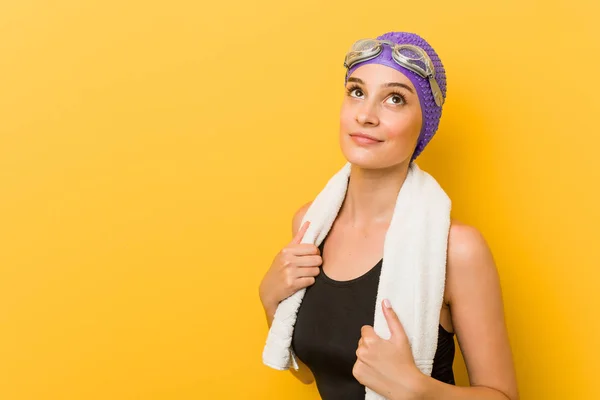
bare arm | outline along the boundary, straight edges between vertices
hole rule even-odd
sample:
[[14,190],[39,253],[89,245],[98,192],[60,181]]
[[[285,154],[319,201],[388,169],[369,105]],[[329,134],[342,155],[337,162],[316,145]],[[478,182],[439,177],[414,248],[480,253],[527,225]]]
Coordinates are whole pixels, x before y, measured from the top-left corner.
[[[292,374],[303,383],[310,384],[314,382],[314,376],[310,370],[301,360],[296,357],[296,360],[299,368],[297,372],[293,367],[289,369]],[[293,238],[301,227],[302,220],[311,203],[308,203],[304,205],[294,214],[292,222],[292,236]],[[269,328],[271,327],[276,309],[276,306],[269,305],[268,306],[264,306],[265,314]]]
[[504,310],[498,273],[490,250],[484,238],[475,228],[457,223],[453,223],[449,239],[446,289],[451,311],[453,324],[467,367],[471,387],[462,387],[446,384],[429,377],[425,378],[423,399],[468,400],[518,400],[519,396],[511,350],[504,317]]

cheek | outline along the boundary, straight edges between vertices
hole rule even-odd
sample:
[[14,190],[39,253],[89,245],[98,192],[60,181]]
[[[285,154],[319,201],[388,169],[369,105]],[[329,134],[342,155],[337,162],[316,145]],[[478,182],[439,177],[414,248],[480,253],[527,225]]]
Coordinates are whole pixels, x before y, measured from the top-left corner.
[[340,126],[342,130],[346,130],[350,124],[354,121],[354,115],[351,109],[352,108],[345,105],[341,107],[340,116]]
[[407,113],[403,115],[395,115],[391,118],[386,120],[386,130],[388,133],[387,137],[392,140],[409,140],[416,139],[420,133],[421,125],[421,117],[420,112],[412,111],[414,112]]

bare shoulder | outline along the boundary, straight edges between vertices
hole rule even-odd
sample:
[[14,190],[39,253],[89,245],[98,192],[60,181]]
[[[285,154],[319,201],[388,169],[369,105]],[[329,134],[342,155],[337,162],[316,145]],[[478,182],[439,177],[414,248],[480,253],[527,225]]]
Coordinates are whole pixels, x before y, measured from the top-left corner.
[[480,281],[497,280],[497,270],[491,250],[486,240],[481,232],[475,227],[456,220],[452,220],[449,234],[448,245],[447,275],[448,285],[448,291],[446,294],[446,301],[451,302],[454,297],[456,291],[469,284],[476,284]]
[[306,203],[299,208],[294,214],[292,222],[292,235],[293,237],[297,233],[301,226],[302,220],[308,209],[312,203],[312,201],[311,201],[307,203]]
[[487,242],[482,233],[475,227],[453,219],[450,228],[448,244],[448,262],[459,268],[475,268],[481,264],[473,261],[479,261],[483,258],[491,257],[491,251]]

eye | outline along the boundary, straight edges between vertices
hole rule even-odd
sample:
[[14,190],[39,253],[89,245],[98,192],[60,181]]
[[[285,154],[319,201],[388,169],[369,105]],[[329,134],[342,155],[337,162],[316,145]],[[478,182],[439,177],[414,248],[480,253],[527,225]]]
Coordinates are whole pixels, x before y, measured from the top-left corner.
[[347,91],[348,96],[358,98],[360,98],[364,96],[364,94],[361,88],[356,86],[352,86],[348,88]]
[[405,97],[402,94],[398,93],[394,93],[387,99],[392,103],[390,104],[398,105],[402,105],[406,103]]
[[354,97],[362,97],[363,95],[363,93],[361,89],[354,89],[349,93]]

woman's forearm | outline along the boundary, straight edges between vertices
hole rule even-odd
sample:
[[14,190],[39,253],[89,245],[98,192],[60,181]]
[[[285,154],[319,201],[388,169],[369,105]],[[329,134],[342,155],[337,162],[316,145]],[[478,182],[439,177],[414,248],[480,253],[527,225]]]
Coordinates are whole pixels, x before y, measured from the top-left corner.
[[481,386],[475,386],[463,387],[444,383],[428,376],[424,376],[423,389],[421,393],[420,399],[425,400],[435,400],[439,399],[450,400],[519,400],[518,394],[509,395],[504,393],[499,390]]
[[274,317],[276,307],[271,306],[267,306],[263,304],[265,315],[269,329],[271,328]]

